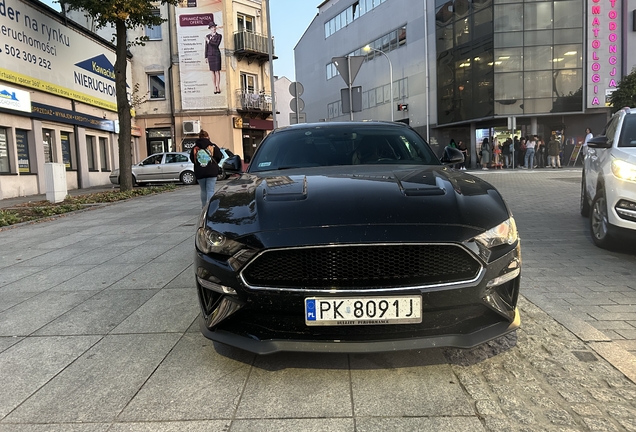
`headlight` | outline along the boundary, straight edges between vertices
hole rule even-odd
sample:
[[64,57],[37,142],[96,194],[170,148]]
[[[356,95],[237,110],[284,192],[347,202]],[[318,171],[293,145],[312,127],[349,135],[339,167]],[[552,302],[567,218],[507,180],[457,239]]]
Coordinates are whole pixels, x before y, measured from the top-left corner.
[[204,228],[199,228],[197,231],[195,243],[197,248],[204,253],[212,253],[232,256],[242,248],[242,244],[238,242],[229,239],[223,234],[206,227]]
[[636,182],[636,165],[618,159],[614,159],[611,164],[611,168],[612,172],[617,178],[628,181]]
[[507,244],[510,245],[514,244],[518,238],[518,233],[514,219],[512,217],[495,227],[474,238],[476,242],[489,249],[498,246]]

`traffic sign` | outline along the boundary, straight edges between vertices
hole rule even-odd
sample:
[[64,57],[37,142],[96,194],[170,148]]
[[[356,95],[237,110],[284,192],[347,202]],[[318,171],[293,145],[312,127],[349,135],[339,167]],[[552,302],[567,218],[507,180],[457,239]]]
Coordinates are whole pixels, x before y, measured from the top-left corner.
[[304,110],[305,104],[303,100],[303,99],[299,98],[293,98],[290,102],[290,107],[292,111],[293,112],[300,112]]
[[292,82],[289,87],[290,94],[295,97],[298,97],[302,95],[304,91],[304,89],[303,85],[299,82]]

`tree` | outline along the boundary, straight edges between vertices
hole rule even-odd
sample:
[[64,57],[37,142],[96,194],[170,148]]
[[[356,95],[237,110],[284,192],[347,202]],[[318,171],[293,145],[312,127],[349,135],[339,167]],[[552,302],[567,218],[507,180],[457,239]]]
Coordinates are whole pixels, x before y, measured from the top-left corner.
[[618,84],[616,89],[610,96],[610,101],[612,105],[612,113],[613,113],[625,107],[636,107],[636,67],[631,72],[631,73],[623,77],[623,78]]
[[126,78],[127,70],[127,54],[129,46],[138,45],[143,45],[146,37],[137,38],[131,41],[127,41],[127,31],[140,27],[161,25],[166,19],[154,13],[157,3],[176,5],[178,0],[159,0],[159,2],[144,0],[60,0],[63,9],[80,11],[94,19],[98,29],[111,25],[115,28],[114,41],[116,46],[115,79],[116,96],[119,124],[119,135],[118,139],[119,147],[120,187],[121,191],[128,191],[132,189],[131,123],[131,105],[128,99]]

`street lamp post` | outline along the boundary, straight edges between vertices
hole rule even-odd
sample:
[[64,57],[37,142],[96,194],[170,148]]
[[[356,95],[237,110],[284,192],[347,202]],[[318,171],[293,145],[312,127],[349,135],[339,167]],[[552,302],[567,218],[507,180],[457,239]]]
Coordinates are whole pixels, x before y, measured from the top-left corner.
[[366,52],[370,51],[374,51],[380,53],[385,56],[389,64],[390,92],[390,103],[391,119],[392,123],[394,121],[393,96],[393,79],[392,64],[388,55],[384,52],[368,45],[363,48]]

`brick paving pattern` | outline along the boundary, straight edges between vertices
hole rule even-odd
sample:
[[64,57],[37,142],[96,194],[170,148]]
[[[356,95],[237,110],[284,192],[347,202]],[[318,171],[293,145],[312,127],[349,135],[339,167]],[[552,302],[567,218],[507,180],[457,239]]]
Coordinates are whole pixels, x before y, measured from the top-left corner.
[[261,357],[208,341],[199,334],[197,322],[198,308],[192,281],[192,237],[198,216],[198,187],[181,188],[176,192],[130,200],[44,222],[0,230],[0,432],[45,431],[109,432],[138,431],[433,431],[445,432],[486,431],[636,431],[636,359],[629,351],[636,352],[636,251],[633,244],[613,252],[596,248],[589,237],[586,220],[578,214],[580,171],[573,169],[506,172],[480,171],[474,174],[498,186],[515,215],[522,238],[523,269],[522,294],[519,304],[523,326],[515,333],[471,350],[440,349],[363,355],[283,353]]

